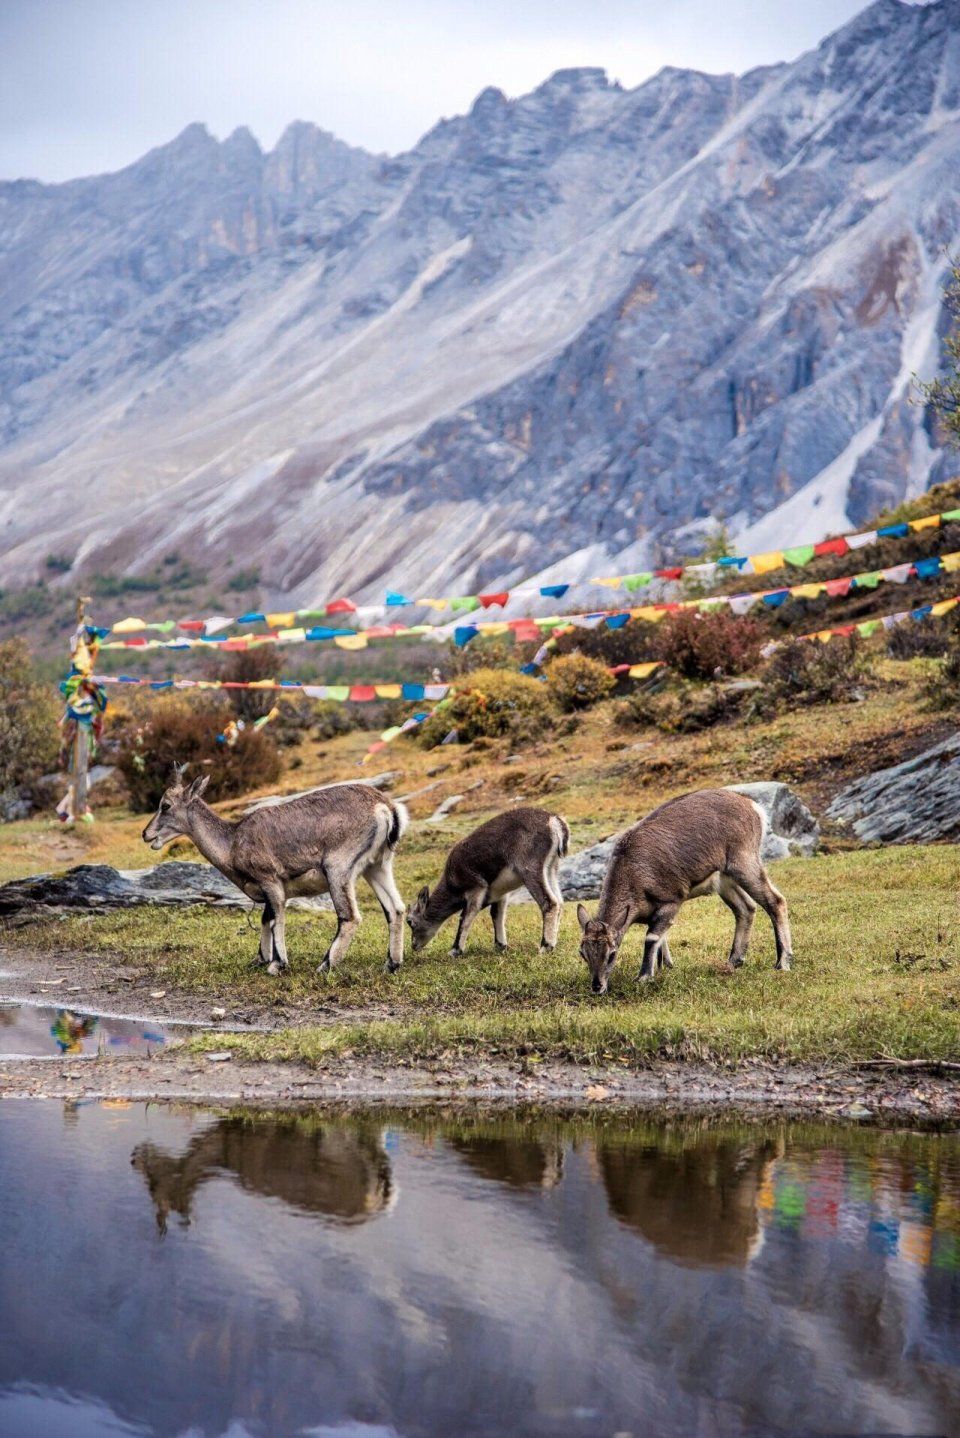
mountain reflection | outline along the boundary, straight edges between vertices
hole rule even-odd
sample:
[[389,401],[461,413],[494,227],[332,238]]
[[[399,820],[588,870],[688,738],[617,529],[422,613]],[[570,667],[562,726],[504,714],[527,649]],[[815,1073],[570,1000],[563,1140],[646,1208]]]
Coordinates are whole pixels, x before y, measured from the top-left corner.
[[174,1155],[147,1141],[134,1148],[130,1161],[146,1182],[161,1233],[165,1232],[170,1212],[177,1214],[186,1225],[190,1222],[194,1197],[201,1187],[216,1176],[233,1175],[243,1189],[266,1197],[279,1199],[294,1209],[346,1223],[366,1221],[389,1208],[393,1192],[390,1164],[377,1129],[324,1123],[312,1115],[226,1117],[191,1139],[182,1155]]

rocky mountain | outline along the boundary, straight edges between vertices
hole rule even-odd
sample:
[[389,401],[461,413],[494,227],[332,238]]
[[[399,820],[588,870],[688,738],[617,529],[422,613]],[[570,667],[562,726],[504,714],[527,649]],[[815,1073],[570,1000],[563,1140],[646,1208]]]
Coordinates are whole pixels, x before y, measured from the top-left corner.
[[243,129],[220,143],[198,124],[121,172],[52,186],[24,180],[0,185],[0,567],[4,580],[35,576],[50,553],[66,554],[80,570],[148,571],[174,549],[222,578],[234,564],[258,565],[271,595],[307,605],[338,592],[378,600],[386,585],[439,592],[506,585],[575,553],[563,577],[691,548],[719,518],[748,546],[819,538],[960,469],[960,458],[938,448],[929,415],[910,401],[912,372],[932,373],[947,320],[941,298],[947,251],[960,249],[960,0],[921,5],[880,0],[799,60],[733,77],[667,69],[630,91],[593,69],[561,71],[520,100],[485,90],[467,115],[440,122],[411,152],[390,159],[350,148],[309,124],[293,124],[269,154]]

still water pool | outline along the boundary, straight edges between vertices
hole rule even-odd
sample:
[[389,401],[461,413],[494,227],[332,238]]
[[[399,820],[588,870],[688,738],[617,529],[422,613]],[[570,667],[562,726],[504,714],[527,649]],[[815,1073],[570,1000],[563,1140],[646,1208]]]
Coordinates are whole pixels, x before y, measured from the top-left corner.
[[960,1434],[960,1149],[956,1138],[786,1125],[673,1124],[599,1115],[575,1119],[380,1112],[345,1117],[313,1112],[222,1115],[176,1107],[12,1100],[0,1103],[0,1430],[4,1438],[44,1435],[317,1435],[322,1438],[512,1435],[763,1438],[789,1434]]

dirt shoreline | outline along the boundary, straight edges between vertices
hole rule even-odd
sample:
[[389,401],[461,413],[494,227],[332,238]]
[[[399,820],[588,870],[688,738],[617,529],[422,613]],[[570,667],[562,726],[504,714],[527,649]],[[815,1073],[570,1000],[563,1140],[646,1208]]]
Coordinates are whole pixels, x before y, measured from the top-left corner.
[[[150,1054],[0,1060],[0,1098],[35,1097],[81,1100],[171,1100],[220,1105],[472,1102],[587,1107],[595,1105],[652,1109],[665,1116],[727,1113],[743,1117],[798,1116],[835,1118],[848,1121],[960,1128],[960,1075],[926,1069],[892,1070],[818,1065],[780,1065],[752,1059],[732,1066],[660,1060],[647,1067],[583,1066],[571,1062],[455,1056],[429,1061],[329,1056],[321,1069],[300,1063],[254,1062],[232,1055],[214,1060],[176,1043]],[[220,1023],[210,1020],[210,1001],[179,991],[153,1000],[157,978],[128,967],[121,971],[101,955],[0,950],[0,998],[68,1007],[116,1017],[147,1018],[160,1024],[190,1024],[214,1033],[380,1019],[389,1011],[380,1006],[347,1009],[336,1003],[238,1005]]]

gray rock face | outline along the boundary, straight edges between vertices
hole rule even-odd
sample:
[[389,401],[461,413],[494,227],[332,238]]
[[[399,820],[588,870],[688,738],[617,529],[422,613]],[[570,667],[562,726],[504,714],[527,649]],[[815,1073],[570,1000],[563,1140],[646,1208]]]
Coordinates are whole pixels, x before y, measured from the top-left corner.
[[313,604],[338,593],[381,602],[386,581],[433,592],[502,588],[575,552],[564,579],[642,563],[691,540],[718,516],[749,546],[816,538],[955,471],[960,460],[934,448],[922,408],[908,404],[911,371],[932,373],[944,320],[939,291],[945,249],[960,229],[960,0],[918,6],[881,0],[797,61],[731,77],[668,69],[627,92],[593,69],[563,71],[517,101],[487,89],[468,114],[437,125],[411,152],[388,160],[347,147],[310,125],[293,125],[269,155],[242,129],[220,144],[199,125],[119,173],[52,186],[22,180],[0,186],[0,538],[5,582],[38,574],[52,551],[102,571],[148,571],[174,550],[222,580],[234,561],[269,543],[269,605]]
[[960,736],[959,732],[910,760],[863,777],[839,793],[827,809],[825,817],[850,828],[860,840],[887,843],[927,842],[960,837]]
[[[763,782],[730,787],[750,797],[765,811],[769,823],[762,853],[765,862],[791,856],[808,856],[815,851],[819,838],[819,827],[816,820],[800,799],[787,785],[777,782]],[[565,900],[597,899],[618,834],[563,860],[560,867],[561,887]]]
[[[221,907],[252,908],[252,903],[224,876],[211,866],[200,863],[172,861],[143,870],[121,871],[107,865],[79,865],[60,875],[37,875],[0,886],[0,917],[45,910],[120,908],[146,904],[169,906],[184,906],[201,903]],[[331,909],[329,898],[321,897],[292,900],[288,908]]]

